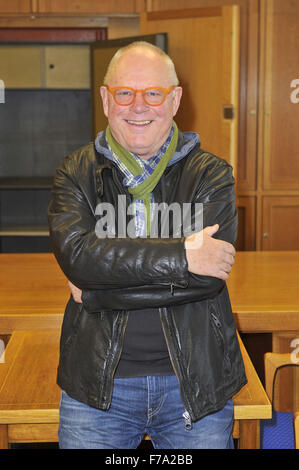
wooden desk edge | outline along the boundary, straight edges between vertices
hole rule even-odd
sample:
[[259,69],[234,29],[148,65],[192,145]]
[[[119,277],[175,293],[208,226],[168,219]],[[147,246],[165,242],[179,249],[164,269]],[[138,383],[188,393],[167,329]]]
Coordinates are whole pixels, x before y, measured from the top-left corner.
[[42,410],[42,409],[5,409],[0,410],[0,424],[35,424],[50,423],[59,424],[59,410],[57,406],[55,408],[47,409]]
[[[248,382],[233,398],[234,404],[234,419],[270,419],[272,416],[272,405],[257,374],[245,347],[240,337],[239,333],[237,333],[244,364],[246,374]],[[244,405],[248,401],[247,394],[252,398],[252,404]]]
[[30,330],[48,330],[52,329],[58,330],[61,328],[63,319],[63,314],[58,314],[56,310],[52,312],[51,310],[46,312],[29,314],[25,313],[19,314],[12,313],[4,315],[0,315],[0,334],[5,335],[13,334],[17,330],[21,331]]
[[[243,333],[267,333],[280,332],[286,330],[285,324],[287,327],[287,331],[292,331],[297,332],[299,329],[298,324],[299,310],[277,311],[261,311],[250,310],[246,311],[243,309],[238,310],[234,309],[234,317],[236,326],[239,331]],[[282,326],[282,315],[285,323]]]

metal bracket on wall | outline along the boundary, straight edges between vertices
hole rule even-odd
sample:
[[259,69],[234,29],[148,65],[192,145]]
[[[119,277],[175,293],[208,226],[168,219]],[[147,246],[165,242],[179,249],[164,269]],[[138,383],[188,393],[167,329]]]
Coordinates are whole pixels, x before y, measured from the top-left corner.
[[231,120],[234,119],[235,115],[235,110],[234,106],[230,105],[224,105],[223,108],[223,119],[227,119]]

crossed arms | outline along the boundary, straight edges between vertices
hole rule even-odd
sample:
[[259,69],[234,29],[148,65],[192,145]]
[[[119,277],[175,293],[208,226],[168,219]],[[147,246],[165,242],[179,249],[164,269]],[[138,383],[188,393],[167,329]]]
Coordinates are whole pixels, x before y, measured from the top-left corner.
[[[81,290],[88,290],[90,294],[105,289],[147,286],[151,284],[178,285],[183,281],[188,283],[189,275],[197,281],[198,285],[206,286],[209,277],[209,288],[219,289],[219,281],[225,283],[234,263],[235,250],[233,246],[236,235],[237,222],[234,198],[234,183],[230,166],[222,162],[213,166],[210,177],[206,179],[197,195],[197,201],[203,203],[204,230],[185,239],[97,239],[95,232],[95,224],[94,209],[91,204],[94,188],[89,187],[90,179],[85,176],[87,166],[80,167],[80,162],[71,156],[65,160],[57,173],[53,189],[53,196],[48,212],[51,240],[54,253],[62,269],[69,280],[72,293],[75,300],[81,302]],[[85,179],[89,185],[85,185]]]

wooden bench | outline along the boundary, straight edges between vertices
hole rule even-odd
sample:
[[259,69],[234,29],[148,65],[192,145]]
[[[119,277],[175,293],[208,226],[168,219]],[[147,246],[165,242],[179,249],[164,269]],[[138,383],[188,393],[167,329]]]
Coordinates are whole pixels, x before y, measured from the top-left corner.
[[[4,353],[0,366],[0,449],[9,448],[10,443],[57,442],[58,434],[60,389],[56,384],[56,376],[59,353],[59,346],[60,330],[50,329],[52,330],[39,330],[15,331],[12,335]],[[259,448],[259,420],[271,418],[271,405],[247,353],[241,340],[239,339],[245,364],[248,383],[234,398],[234,413],[235,419],[233,435],[235,439],[239,439],[238,448]]]

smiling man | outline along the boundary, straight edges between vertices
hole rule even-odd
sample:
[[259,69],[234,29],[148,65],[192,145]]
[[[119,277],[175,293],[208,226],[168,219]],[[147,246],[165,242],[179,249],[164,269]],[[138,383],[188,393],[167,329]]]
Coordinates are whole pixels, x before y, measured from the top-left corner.
[[[112,60],[100,91],[109,126],[98,134],[95,141],[68,156],[57,170],[48,215],[53,252],[69,281],[71,295],[66,308],[61,335],[61,347],[57,381],[62,389],[60,412],[59,441],[61,448],[136,448],[147,433],[156,449],[232,448],[233,405],[232,397],[246,383],[246,379],[225,281],[228,277],[234,262],[237,221],[232,169],[224,160],[201,149],[199,136],[192,132],[181,133],[173,119],[179,107],[182,93],[172,61],[163,51],[147,43],[137,42],[119,50]],[[150,229],[153,222],[155,204],[163,204],[168,207],[174,203],[179,207],[201,207],[202,230],[174,235],[174,220],[168,219],[168,237],[162,236],[163,219],[160,223],[157,236],[153,237]],[[124,201],[125,220],[127,227],[134,221],[134,234],[120,236],[110,230],[98,232],[99,207],[113,207],[116,226],[121,224],[120,201]],[[195,227],[198,214],[192,211],[191,229]]]

